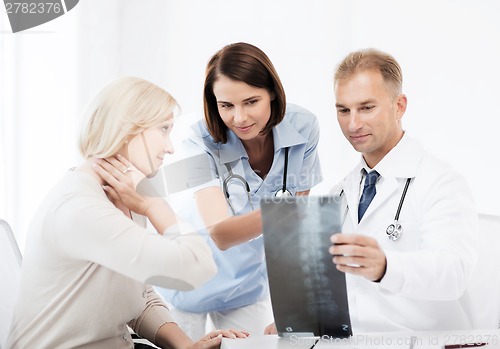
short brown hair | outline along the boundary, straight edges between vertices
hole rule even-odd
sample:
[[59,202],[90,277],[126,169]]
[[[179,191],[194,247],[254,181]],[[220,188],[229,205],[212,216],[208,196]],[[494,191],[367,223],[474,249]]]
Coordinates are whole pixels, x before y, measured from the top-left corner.
[[227,127],[222,120],[218,110],[216,98],[213,92],[213,85],[221,75],[233,80],[243,82],[254,87],[267,89],[273,98],[271,102],[271,115],[269,121],[261,132],[261,134],[265,134],[282,121],[285,115],[286,101],[284,90],[278,75],[272,63],[266,54],[258,48],[248,43],[239,42],[228,45],[224,47],[212,56],[208,63],[206,70],[206,75],[204,87],[204,112],[208,130],[215,141],[225,143],[227,142]]
[[384,52],[374,49],[365,49],[350,53],[338,66],[334,76],[334,84],[338,81],[349,77],[358,72],[369,70],[379,71],[382,75],[383,79],[387,86],[390,93],[395,97],[399,95],[402,91],[402,71],[400,66],[394,57]]

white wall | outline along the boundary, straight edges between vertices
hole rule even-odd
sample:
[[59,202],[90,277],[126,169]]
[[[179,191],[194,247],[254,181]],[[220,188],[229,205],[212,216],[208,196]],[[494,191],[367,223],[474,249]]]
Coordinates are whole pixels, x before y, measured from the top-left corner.
[[30,219],[45,194],[67,168],[78,163],[75,141],[80,124],[80,112],[92,96],[109,80],[121,75],[137,75],[151,80],[164,87],[178,99],[183,109],[185,122],[201,116],[201,97],[205,64],[214,51],[231,42],[246,41],[261,47],[273,61],[282,79],[289,101],[302,105],[318,115],[321,126],[320,154],[326,180],[313,191],[322,194],[355,164],[358,157],[341,134],[336,122],[331,78],[336,64],[351,50],[374,46],[393,54],[401,63],[404,73],[404,89],[410,102],[404,121],[405,128],[419,137],[426,147],[455,165],[468,179],[474,191],[479,211],[500,214],[500,207],[494,198],[500,197],[500,186],[494,184],[498,144],[497,135],[499,112],[495,104],[500,78],[500,24],[496,19],[500,11],[500,3],[495,0],[315,0],[259,0],[245,1],[223,0],[82,0],[69,14],[39,27],[17,34],[9,33],[5,13],[1,14],[1,72],[0,217],[7,218],[22,241]]

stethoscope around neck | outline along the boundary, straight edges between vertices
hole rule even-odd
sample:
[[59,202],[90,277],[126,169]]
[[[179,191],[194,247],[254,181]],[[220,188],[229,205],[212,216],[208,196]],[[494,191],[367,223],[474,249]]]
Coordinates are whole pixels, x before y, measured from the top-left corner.
[[[388,225],[386,229],[386,233],[390,241],[397,241],[401,236],[403,232],[403,227],[399,222],[399,218],[400,214],[407,192],[410,183],[412,178],[407,178],[399,203],[394,219],[394,222]],[[347,206],[344,215],[342,225],[344,224],[347,214],[349,210],[349,206]],[[340,195],[341,197],[345,190],[341,190]]]
[[[234,174],[228,162],[225,165],[228,171],[228,175],[223,181],[223,191],[227,202],[233,214],[233,215],[237,215],[231,203],[228,188],[231,180],[236,180],[242,183],[246,191],[248,201],[253,211],[254,209],[251,199],[251,194],[250,187],[248,183],[245,178],[237,174]],[[275,193],[275,197],[285,197],[292,196],[292,194],[287,188],[287,179],[288,157],[289,149],[288,146],[285,150],[285,154],[283,176],[283,183],[282,188]]]

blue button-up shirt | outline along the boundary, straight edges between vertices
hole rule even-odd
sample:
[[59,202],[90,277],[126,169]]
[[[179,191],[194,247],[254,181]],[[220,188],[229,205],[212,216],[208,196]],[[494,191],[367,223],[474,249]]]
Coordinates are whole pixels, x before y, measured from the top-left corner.
[[[230,203],[236,214],[245,214],[259,207],[261,198],[272,196],[283,187],[285,148],[289,148],[286,182],[286,188],[293,194],[310,189],[323,180],[317,150],[319,135],[319,125],[316,117],[307,110],[295,105],[288,104],[284,118],[281,123],[273,128],[274,154],[272,166],[264,180],[251,168],[246,150],[240,140],[232,131],[228,130],[228,141],[224,144],[214,142],[202,120],[193,126],[194,135],[189,140],[191,145],[208,154],[211,174],[210,179],[197,186],[195,191],[212,186],[221,186],[229,174],[226,164],[228,164],[233,174],[241,176],[249,184],[251,205],[243,182],[235,179],[230,180],[227,187],[230,197]],[[177,308],[184,311],[198,313],[233,309],[252,304],[268,296],[267,272],[265,262],[263,239],[260,237],[233,247],[225,251],[219,250],[214,244],[212,239],[208,238],[218,269],[217,275],[200,288],[187,292],[159,289],[160,294]]]

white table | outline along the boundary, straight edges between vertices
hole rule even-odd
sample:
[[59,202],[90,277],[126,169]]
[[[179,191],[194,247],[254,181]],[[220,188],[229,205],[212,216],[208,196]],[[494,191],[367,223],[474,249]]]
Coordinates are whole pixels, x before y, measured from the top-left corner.
[[300,337],[300,339],[293,340],[292,338],[282,338],[275,335],[252,335],[244,339],[233,339],[223,338],[221,346],[221,349],[293,349],[311,349],[319,338],[317,337]]
[[[357,348],[362,349],[374,348],[375,349],[387,348],[394,349],[442,349],[446,345],[462,345],[467,343],[484,342],[488,342],[489,345],[476,347],[480,349],[489,349],[496,348],[500,349],[500,330],[496,329],[490,330],[453,331],[435,332],[384,332],[356,334],[349,338],[343,339],[335,339],[312,337],[299,337],[293,336],[289,338],[281,338],[276,335],[252,335],[245,339],[223,339],[221,349],[290,349],[295,348],[334,349],[338,348],[351,349]],[[465,348],[475,348],[463,346]]]

